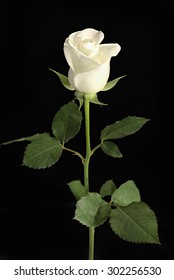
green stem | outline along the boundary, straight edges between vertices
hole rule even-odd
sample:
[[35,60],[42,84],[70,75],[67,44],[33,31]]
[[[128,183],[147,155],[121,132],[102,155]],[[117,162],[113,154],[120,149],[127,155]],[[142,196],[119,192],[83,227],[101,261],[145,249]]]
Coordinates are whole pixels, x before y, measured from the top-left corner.
[[89,191],[89,165],[91,154],[90,136],[90,102],[85,98],[84,106],[85,112],[85,128],[86,146],[86,155],[84,165],[84,184],[87,191]]
[[[91,152],[90,135],[90,101],[85,98],[84,104],[85,116],[85,128],[86,146],[86,155],[84,163],[84,185],[86,190],[89,191],[89,166],[90,158],[92,154]],[[93,260],[94,258],[94,237],[95,227],[91,226],[90,228],[89,226],[89,260]]]
[[90,228],[89,226],[89,260],[94,260],[94,241],[95,227],[91,226]]

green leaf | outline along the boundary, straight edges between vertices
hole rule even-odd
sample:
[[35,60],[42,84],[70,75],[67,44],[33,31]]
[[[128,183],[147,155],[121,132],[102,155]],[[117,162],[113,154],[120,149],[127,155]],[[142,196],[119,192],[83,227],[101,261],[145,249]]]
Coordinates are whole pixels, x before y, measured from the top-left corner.
[[100,225],[104,223],[109,216],[111,208],[110,204],[109,204],[101,198],[100,194],[93,192],[94,193],[89,193],[78,201],[76,205],[75,217],[74,218],[82,224],[88,227],[93,226],[95,227]]
[[60,109],[56,114],[53,120],[52,125],[53,135],[54,133],[55,137],[63,143],[66,143],[78,133],[80,129],[82,119],[82,115],[81,110],[80,112],[78,106],[73,100],[67,104],[66,104],[60,108]]
[[101,132],[101,139],[102,141],[110,139],[117,139],[122,138],[129,135],[133,134],[139,130],[145,123],[149,121],[150,120],[145,118],[133,116],[128,116],[123,119],[105,127]]
[[150,209],[148,205],[143,202],[134,202],[124,207],[118,207],[115,209],[111,211],[110,220],[110,225],[113,231],[121,238],[130,242],[143,243],[153,243],[160,244],[159,238],[158,235],[158,231],[157,220],[154,212]]
[[99,101],[96,93],[92,93],[94,94],[85,94],[85,98],[88,100],[92,103],[99,105],[108,105]]
[[37,134],[35,134],[31,136],[24,137],[12,140],[2,143],[0,145],[6,145],[11,144],[17,142],[28,141],[32,141],[38,139],[44,135],[47,135],[45,134],[50,135],[46,133],[39,134],[38,132]]
[[119,77],[111,81],[107,82],[107,83],[103,89],[100,91],[105,91],[109,90],[115,86],[119,80],[127,76],[128,75],[124,75],[124,76]]
[[115,182],[114,184],[113,180],[109,180],[105,182],[100,189],[100,194],[102,198],[106,196],[111,196],[116,189]]
[[116,144],[109,141],[105,141],[101,143],[101,148],[104,153],[115,158],[121,158],[122,156],[121,152],[119,150],[118,146]]
[[140,202],[141,200],[139,191],[135,184],[132,180],[129,180],[123,184],[117,189],[115,191],[112,195],[111,200],[115,206],[128,206],[130,203],[135,202]]
[[70,84],[68,78],[64,75],[50,68],[48,69],[50,70],[56,74],[57,75],[64,86],[65,87],[69,90],[74,90],[74,89]]
[[24,155],[23,161],[23,165],[36,169],[41,169],[49,167],[56,163],[60,157],[62,153],[62,148],[60,144],[55,138],[51,137],[47,134],[46,134],[41,137],[33,141],[29,144],[27,146]]
[[68,187],[69,186],[71,191],[77,200],[78,200],[82,197],[86,195],[87,195],[88,192],[87,191],[83,185],[81,184],[80,180],[75,180],[73,181],[68,183]]

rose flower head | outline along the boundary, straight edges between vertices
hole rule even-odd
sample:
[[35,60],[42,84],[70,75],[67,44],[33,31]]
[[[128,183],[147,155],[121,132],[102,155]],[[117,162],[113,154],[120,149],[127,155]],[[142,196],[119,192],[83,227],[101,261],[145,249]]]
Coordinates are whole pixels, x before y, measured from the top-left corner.
[[108,80],[110,72],[110,63],[111,57],[116,56],[120,52],[121,48],[119,44],[115,43],[105,44],[100,44],[104,38],[104,32],[96,30],[92,28],[87,28],[83,30],[75,32],[69,35],[66,39],[64,43],[64,54],[66,59],[69,66],[68,78],[69,82],[74,89],[75,90],[87,94],[93,94],[98,92],[102,90],[105,86]]

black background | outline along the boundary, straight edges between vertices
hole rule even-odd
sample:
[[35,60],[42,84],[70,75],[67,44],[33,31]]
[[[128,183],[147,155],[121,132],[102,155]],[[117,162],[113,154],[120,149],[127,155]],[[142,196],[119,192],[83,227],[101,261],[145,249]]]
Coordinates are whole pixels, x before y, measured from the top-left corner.
[[[171,129],[168,129],[170,112],[168,99],[172,91],[170,84],[172,75],[171,61],[172,55],[172,23],[174,15],[172,5],[166,1],[129,1],[122,3],[115,1],[111,3],[87,3],[66,3],[51,1],[26,1],[22,3],[9,1],[2,2],[1,17],[1,81],[0,110],[0,143],[6,141],[43,132],[51,132],[51,123],[55,114],[61,106],[73,99],[73,93],[64,88],[54,73],[50,72],[47,68],[52,68],[67,76],[68,66],[63,54],[63,42],[73,32],[89,27],[103,31],[105,35],[103,43],[120,43],[121,51],[117,57],[112,58],[110,79],[127,74],[111,91],[98,94],[99,100],[110,105],[103,107],[91,104],[91,142],[93,147],[98,144],[100,132],[105,126],[129,115],[135,115],[151,119],[139,132],[117,142],[123,155],[122,159],[112,159],[98,150],[91,160],[90,169],[90,183],[91,191],[98,191],[103,182],[109,179],[113,179],[117,186],[129,179],[134,180],[140,191],[142,199],[155,211],[158,220],[161,245],[139,244],[128,243],[115,236],[107,222],[96,230],[95,259],[173,259],[173,226],[170,202],[172,195],[172,185],[169,180],[170,173],[167,155],[171,152],[169,148],[169,141]],[[35,170],[21,166],[26,142],[22,142],[0,147],[0,259],[88,259],[88,229],[81,225],[73,219],[75,207],[75,201],[66,183],[77,178],[83,181],[83,170],[79,158],[73,157],[69,152],[64,152],[58,163],[46,170]],[[78,150],[84,154],[84,123],[78,135],[68,143],[70,148]]]

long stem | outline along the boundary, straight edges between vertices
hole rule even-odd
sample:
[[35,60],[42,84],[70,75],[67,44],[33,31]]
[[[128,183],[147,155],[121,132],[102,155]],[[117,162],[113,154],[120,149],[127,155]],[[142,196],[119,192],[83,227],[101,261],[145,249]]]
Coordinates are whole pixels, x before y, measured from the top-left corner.
[[95,227],[91,226],[90,228],[89,226],[89,260],[94,260],[94,241]]
[[84,184],[87,191],[89,191],[89,165],[91,154],[90,136],[90,102],[85,98],[84,106],[85,112],[85,128],[86,146],[86,154],[84,166]]
[[[85,112],[85,128],[86,146],[86,155],[84,163],[84,185],[87,191],[89,191],[89,166],[90,158],[92,154],[91,152],[90,135],[90,102],[85,98],[84,106]],[[95,227],[91,226],[90,228],[89,226],[89,260],[93,260],[94,258],[94,239]]]

